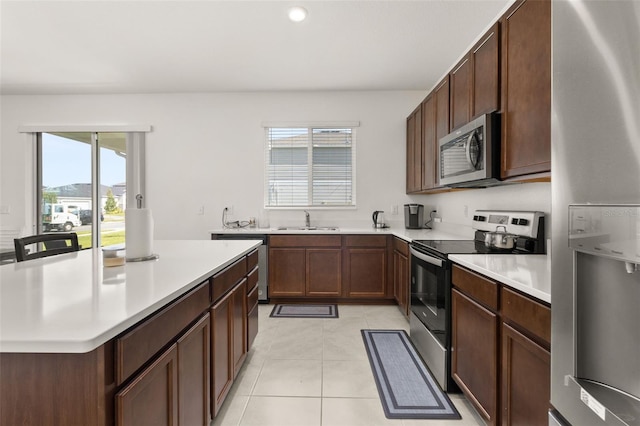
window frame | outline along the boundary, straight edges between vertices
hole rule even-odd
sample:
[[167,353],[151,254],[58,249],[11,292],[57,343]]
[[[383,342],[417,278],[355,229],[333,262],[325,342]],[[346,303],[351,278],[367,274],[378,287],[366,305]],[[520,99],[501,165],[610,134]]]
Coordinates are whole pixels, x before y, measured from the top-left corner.
[[[41,134],[66,132],[79,133],[126,133],[126,140],[127,161],[126,165],[127,205],[136,205],[135,194],[146,194],[146,134],[152,131],[151,125],[141,124],[125,125],[22,125],[18,127],[18,133],[26,135],[31,144],[32,171],[30,175],[30,185],[33,189],[32,196],[26,200],[26,211],[31,211],[31,224],[26,224],[27,228],[33,229],[33,233],[38,234],[42,233],[41,220],[42,214],[41,207],[42,189],[40,184],[42,180]],[[94,156],[92,142],[92,173],[100,174],[98,168],[99,160],[99,148]],[[101,248],[100,232],[92,232],[92,248]],[[95,231],[99,231],[100,222],[98,209],[93,209],[94,218],[93,223],[99,225]],[[99,180],[97,185],[93,185],[95,193],[99,192]],[[144,208],[148,200],[145,199],[143,204]]]
[[[264,122],[262,125],[264,132],[264,159],[263,205],[265,210],[355,210],[357,207],[356,190],[357,162],[356,148],[357,144],[357,129],[360,124],[357,120],[347,122]],[[306,129],[309,136],[307,139],[307,185],[308,203],[305,205],[283,205],[281,206],[269,204],[270,180],[270,174],[269,170],[270,162],[270,140],[269,133],[271,129]],[[327,205],[313,204],[313,130],[332,129],[332,130],[345,129],[349,129],[351,133],[351,146],[350,150],[351,160],[351,204],[333,204]]]

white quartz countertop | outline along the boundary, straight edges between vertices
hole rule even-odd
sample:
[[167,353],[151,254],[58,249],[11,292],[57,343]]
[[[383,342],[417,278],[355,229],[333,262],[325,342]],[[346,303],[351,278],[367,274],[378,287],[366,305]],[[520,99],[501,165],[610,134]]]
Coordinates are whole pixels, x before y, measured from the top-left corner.
[[486,254],[472,254],[470,255],[449,255],[449,259],[458,264],[509,286],[542,301],[551,303],[551,264],[549,255],[534,255]]
[[407,229],[399,227],[378,229],[371,227],[338,227],[337,230],[297,230],[293,229],[283,230],[276,228],[223,228],[209,230],[209,234],[224,234],[231,235],[256,234],[275,235],[292,234],[299,235],[330,234],[347,235],[351,234],[386,235],[392,235],[409,242],[420,239],[437,240],[466,240],[474,237],[472,236],[463,236],[437,230],[425,229]]
[[102,252],[99,248],[0,266],[0,352],[84,353],[93,350],[188,291],[262,243],[255,240],[226,240],[222,241],[200,240],[156,240],[153,245],[160,259],[142,262],[129,262],[122,266],[103,267]]

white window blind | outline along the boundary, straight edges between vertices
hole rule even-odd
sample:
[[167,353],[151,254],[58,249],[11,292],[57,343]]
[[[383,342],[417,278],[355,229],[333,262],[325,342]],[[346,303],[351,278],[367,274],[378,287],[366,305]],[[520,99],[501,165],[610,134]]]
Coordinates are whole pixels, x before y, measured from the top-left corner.
[[266,127],[265,160],[266,170],[265,207],[355,207],[355,129],[351,127]]

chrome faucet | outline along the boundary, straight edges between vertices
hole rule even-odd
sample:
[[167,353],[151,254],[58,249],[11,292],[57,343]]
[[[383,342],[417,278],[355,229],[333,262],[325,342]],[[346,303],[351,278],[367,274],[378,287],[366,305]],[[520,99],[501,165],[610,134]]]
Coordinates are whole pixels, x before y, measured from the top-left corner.
[[311,226],[310,223],[310,215],[308,211],[304,210],[305,216],[305,227],[309,228]]

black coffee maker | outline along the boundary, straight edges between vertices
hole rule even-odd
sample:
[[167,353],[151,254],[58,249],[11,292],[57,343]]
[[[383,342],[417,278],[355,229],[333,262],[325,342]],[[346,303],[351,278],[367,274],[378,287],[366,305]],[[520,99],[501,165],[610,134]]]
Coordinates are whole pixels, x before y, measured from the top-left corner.
[[404,206],[405,228],[410,229],[420,229],[424,227],[424,206],[421,204],[405,204]]

